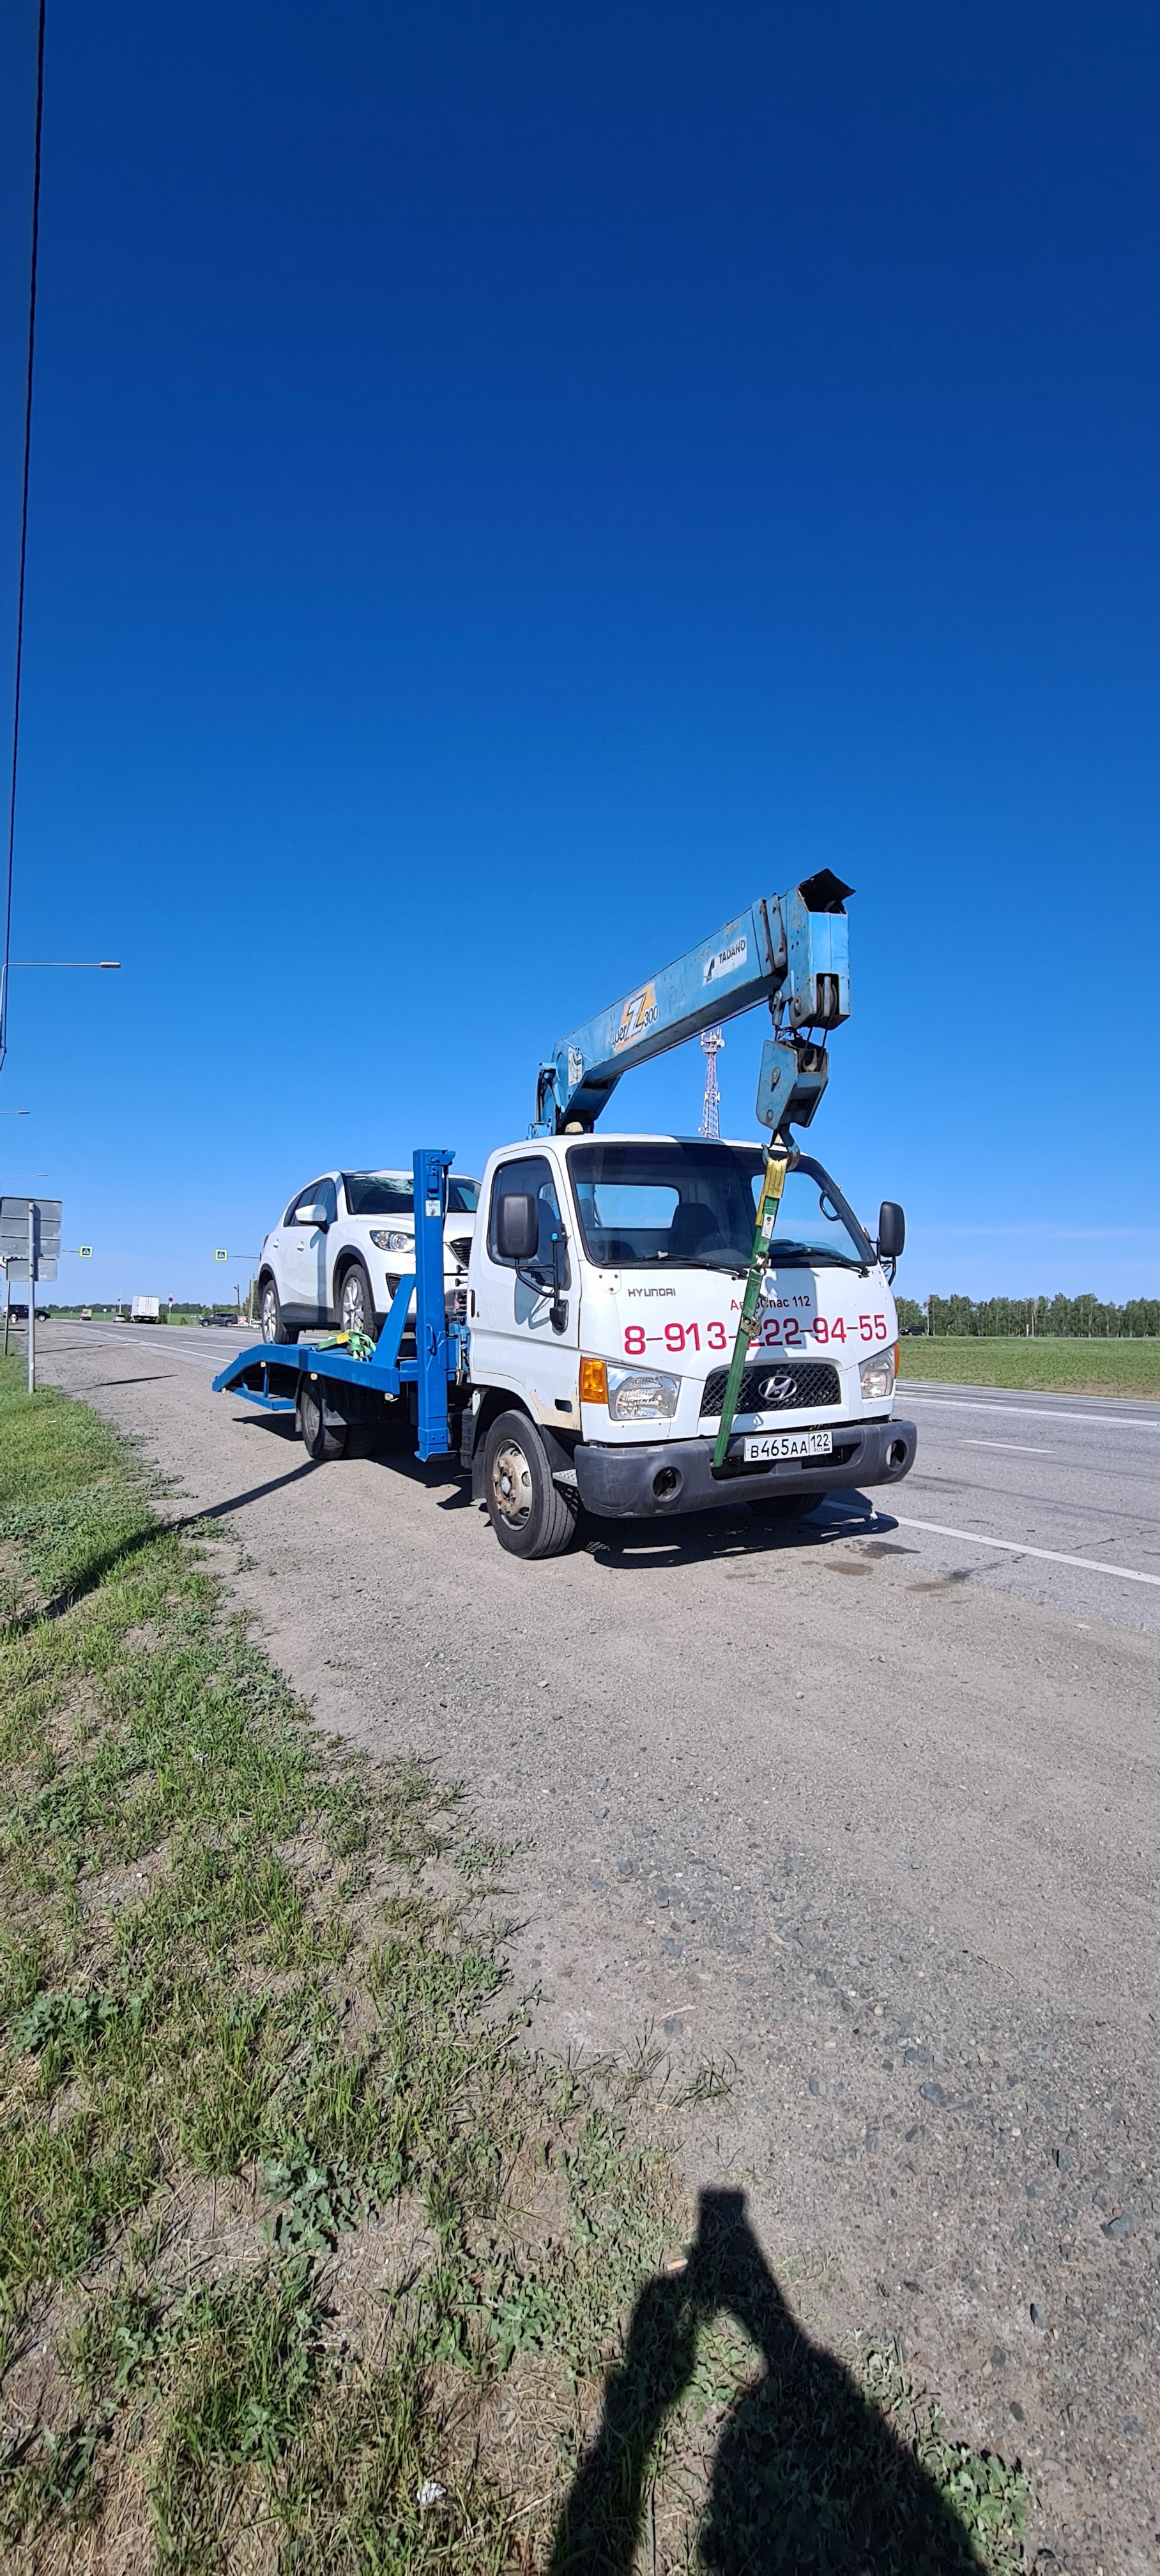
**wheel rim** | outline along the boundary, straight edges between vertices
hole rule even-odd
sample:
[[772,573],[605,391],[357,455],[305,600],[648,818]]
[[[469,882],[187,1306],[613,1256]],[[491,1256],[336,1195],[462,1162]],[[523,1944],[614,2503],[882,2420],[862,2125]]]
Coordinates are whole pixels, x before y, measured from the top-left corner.
[[275,1339],[277,1324],[277,1303],[275,1293],[272,1288],[268,1287],[263,1292],[261,1307],[262,1334],[265,1341],[270,1342]]
[[491,1489],[497,1511],[508,1526],[514,1529],[522,1529],[528,1522],[534,1497],[531,1471],[526,1455],[513,1438],[504,1441],[496,1451],[491,1470]]
[[344,1282],[341,1301],[342,1329],[349,1331],[364,1331],[368,1329],[366,1319],[366,1303],[362,1279],[357,1273],[351,1273]]
[[308,1449],[313,1449],[317,1444],[322,1427],[320,1406],[311,1392],[304,1392],[301,1402],[301,1425],[304,1442]]

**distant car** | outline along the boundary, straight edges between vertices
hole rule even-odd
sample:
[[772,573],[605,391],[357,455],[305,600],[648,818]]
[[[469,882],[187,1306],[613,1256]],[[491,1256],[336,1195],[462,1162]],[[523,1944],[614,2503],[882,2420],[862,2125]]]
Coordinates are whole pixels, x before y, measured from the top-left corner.
[[927,1337],[927,1327],[924,1323],[900,1328],[900,1337]]
[[201,1327],[227,1327],[236,1328],[242,1319],[231,1309],[203,1313],[198,1320]]
[[78,1320],[87,1321],[92,1320],[92,1308],[87,1306],[81,1308]]
[[26,1303],[13,1303],[8,1307],[8,1312],[12,1321],[27,1321],[28,1315],[28,1307]]
[[35,1320],[45,1322],[51,1320],[51,1310],[46,1308],[37,1308],[35,1311]]
[[[258,1293],[262,1338],[268,1342],[296,1342],[300,1331],[322,1326],[377,1335],[403,1275],[413,1267],[415,1234],[412,1171],[335,1171],[313,1180],[290,1200],[282,1220],[266,1237],[260,1262]],[[444,1262],[445,1289],[450,1299],[466,1298],[466,1274],[479,1195],[479,1182],[453,1172],[449,1173]]]

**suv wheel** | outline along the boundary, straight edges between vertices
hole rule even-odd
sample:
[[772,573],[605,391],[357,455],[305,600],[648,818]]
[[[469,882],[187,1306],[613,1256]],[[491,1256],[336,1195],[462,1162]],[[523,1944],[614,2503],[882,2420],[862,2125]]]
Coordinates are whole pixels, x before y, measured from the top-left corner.
[[338,1302],[339,1329],[344,1332],[362,1332],[377,1340],[378,1328],[368,1274],[360,1261],[351,1264],[343,1275]]
[[298,1333],[287,1326],[283,1318],[277,1288],[273,1278],[267,1278],[260,1289],[259,1312],[263,1342],[285,1344],[298,1341]]
[[484,1481],[486,1504],[495,1534],[506,1551],[532,1560],[565,1552],[575,1533],[579,1503],[573,1490],[556,1486],[536,1427],[526,1415],[512,1411],[499,1416],[486,1435]]

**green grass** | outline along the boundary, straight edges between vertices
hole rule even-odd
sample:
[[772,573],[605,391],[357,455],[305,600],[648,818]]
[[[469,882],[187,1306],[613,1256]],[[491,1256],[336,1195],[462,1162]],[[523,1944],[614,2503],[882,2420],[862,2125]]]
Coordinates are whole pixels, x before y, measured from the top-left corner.
[[[474,1842],[456,1795],[406,1760],[372,1768],[323,1738],[232,1617],[206,1560],[212,1533],[182,1538],[158,1523],[131,1459],[94,1415],[46,1390],[29,1405],[15,1365],[0,1373],[0,1550],[6,1587],[0,1685],[0,2554],[11,2567],[126,2566],[199,2576],[234,2568],[324,2576],[576,2568],[563,2503],[592,2438],[603,2389],[638,2385],[626,2368],[666,2278],[660,2258],[688,2228],[647,2046],[626,2070],[560,2067],[522,2045],[528,2014],[510,1994],[492,1921],[503,1854]],[[840,2394],[841,2441],[861,2445],[894,2505],[883,2576],[930,2565],[913,2536],[934,2512],[951,2567],[1018,2565],[1027,2485],[1018,2472],[941,2440],[932,2411],[861,2361],[852,2373],[818,2353]],[[654,2526],[670,2535],[656,2566],[693,2568],[713,2442],[752,2397],[755,2345],[724,2335],[705,2299],[676,2336],[690,2369],[670,2382],[649,2336],[635,2451]],[[822,2456],[800,2373],[751,2475],[787,2518],[828,2510],[837,2453]],[[617,2480],[584,2576],[632,2562]],[[723,2079],[708,2069],[685,2098],[713,2100]]]
[[1118,1339],[1046,1338],[916,1338],[901,1342],[901,1383],[931,1381],[1035,1391],[1052,1391],[1160,1400],[1160,1341]]

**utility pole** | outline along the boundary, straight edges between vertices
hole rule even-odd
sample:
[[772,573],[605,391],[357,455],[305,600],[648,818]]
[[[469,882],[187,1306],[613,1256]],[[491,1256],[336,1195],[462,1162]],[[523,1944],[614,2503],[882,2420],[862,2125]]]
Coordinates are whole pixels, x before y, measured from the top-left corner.
[[30,1397],[35,1391],[35,1300],[36,1278],[36,1211],[34,1199],[29,1198],[27,1215],[28,1235],[28,1293],[27,1364],[27,1390]]

